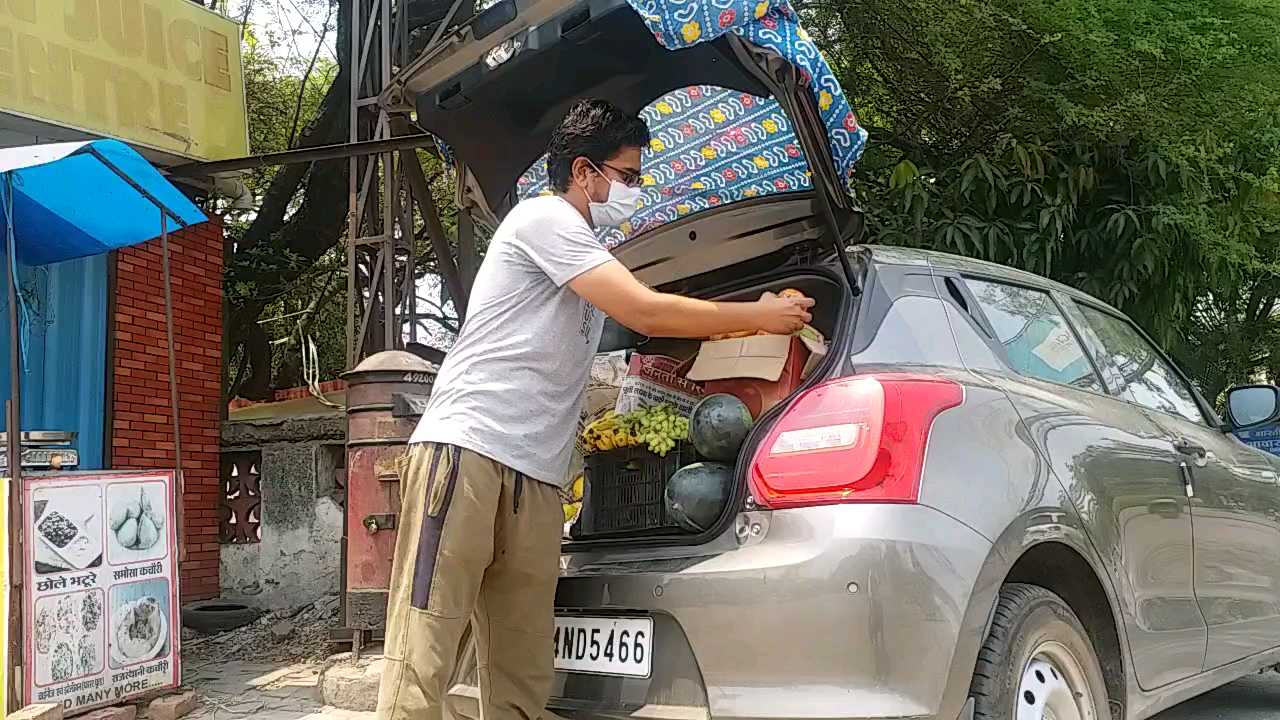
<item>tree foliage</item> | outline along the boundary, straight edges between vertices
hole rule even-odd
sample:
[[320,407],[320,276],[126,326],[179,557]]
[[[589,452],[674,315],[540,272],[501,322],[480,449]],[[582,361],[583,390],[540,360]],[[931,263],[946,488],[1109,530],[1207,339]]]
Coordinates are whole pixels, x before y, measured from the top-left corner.
[[[224,368],[228,396],[268,399],[273,389],[300,385],[304,351],[315,343],[318,375],[332,378],[345,367],[347,263],[344,241],[347,229],[349,162],[344,159],[286,165],[254,172],[247,182],[255,209],[233,222],[226,250],[226,302],[224,306]],[[291,15],[274,3],[276,24],[258,36],[250,32],[243,38],[253,153],[344,143],[349,139],[351,18],[353,0],[290,0]],[[418,42],[448,10],[447,5],[431,0],[402,0],[396,7],[407,14],[416,30],[410,33],[410,43]],[[415,216],[412,243],[418,257],[418,279],[431,288],[431,275],[441,271],[441,260],[433,255],[421,219]],[[436,309],[426,302],[424,332],[430,340],[455,329],[456,316],[448,299],[435,292]],[[432,208],[451,199],[453,188],[435,158],[419,153]],[[374,264],[362,254],[357,263],[357,283],[367,285]],[[235,8],[221,7],[248,17],[255,0],[240,0]],[[452,213],[436,211],[446,232],[452,232]],[[381,337],[377,328],[370,326],[369,337]]]
[[[1280,7],[1271,0],[958,0],[817,0],[796,3],[873,135],[855,183],[868,219],[868,241],[933,248],[1017,266],[1072,284],[1123,309],[1166,345],[1212,398],[1231,382],[1280,375],[1280,319],[1280,72]],[[258,171],[249,181],[259,209],[234,227],[228,255],[228,334],[233,351],[228,372],[250,396],[296,381],[298,322],[317,340],[327,376],[343,367],[345,257],[340,243],[346,212],[346,162]],[[279,52],[289,38],[246,38],[246,67],[254,153],[347,139],[347,0],[299,0],[314,27],[329,19],[336,29],[335,55]],[[452,182],[433,157],[420,156],[445,229],[453,241]],[[415,231],[427,287],[439,287],[438,267],[419,225]],[[409,16],[429,24],[439,3],[407,0]],[[432,290],[441,306],[434,332],[452,330],[445,297]]]
[[[924,0],[872,0],[805,5],[810,27],[823,30],[822,44],[873,133],[873,142],[857,180],[871,241],[934,248],[1017,266],[1072,284],[1126,311],[1169,346],[1211,394],[1268,367],[1273,337],[1280,215],[1277,199],[1280,160],[1280,76],[1270,70],[1280,62],[1280,8],[1273,3],[1236,0],[1196,2],[1081,0],[934,3]],[[1240,346],[1239,354],[1219,363],[1220,353]]]
[[[258,213],[230,213],[226,217],[230,244],[224,292],[232,314],[245,318],[234,338],[252,337],[260,348],[264,338],[270,363],[261,365],[260,373],[270,370],[271,383],[283,386],[300,382],[302,338],[310,338],[316,343],[320,371],[331,377],[344,367],[345,255],[326,249],[316,258],[270,243],[242,243],[258,218]],[[251,152],[258,154],[284,151],[296,145],[302,132],[314,122],[338,69],[337,64],[318,43],[314,52],[305,55],[292,51],[289,40],[269,31],[261,38],[252,26],[246,28],[242,44]],[[281,171],[278,166],[252,169],[243,179],[257,206]],[[242,344],[230,354],[227,382],[238,388],[251,378],[250,358]],[[256,316],[236,310],[261,307]],[[315,21],[331,27],[322,15]],[[258,327],[245,327],[250,321]]]

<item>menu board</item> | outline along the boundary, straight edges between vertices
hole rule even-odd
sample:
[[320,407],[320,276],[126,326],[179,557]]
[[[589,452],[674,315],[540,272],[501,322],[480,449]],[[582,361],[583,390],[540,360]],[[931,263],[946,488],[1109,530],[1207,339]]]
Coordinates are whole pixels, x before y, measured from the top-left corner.
[[156,689],[177,686],[180,680],[176,533],[174,527],[174,473],[167,470],[30,476],[24,479],[25,552],[24,613],[24,679],[27,703],[61,703],[69,713],[109,704]]

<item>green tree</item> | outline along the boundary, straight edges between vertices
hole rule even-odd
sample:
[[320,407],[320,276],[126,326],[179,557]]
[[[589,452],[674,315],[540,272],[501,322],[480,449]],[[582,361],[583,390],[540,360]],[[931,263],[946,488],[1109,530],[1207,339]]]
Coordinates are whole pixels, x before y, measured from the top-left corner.
[[[1259,307],[1232,316],[1242,337],[1259,317],[1269,320],[1276,296],[1268,291],[1276,278],[1277,170],[1280,166],[1280,75],[1271,71],[1280,61],[1280,5],[1249,0],[1198,2],[1067,0],[1046,3],[1003,0],[936,3],[923,0],[809,3],[802,8],[874,137],[856,182],[868,219],[869,241],[934,248],[1011,264],[1070,283],[1129,312],[1192,369],[1213,366],[1215,309],[1232,308],[1241,295],[1260,287]],[[1273,343],[1263,343],[1213,384],[1197,372],[1206,389],[1241,380],[1269,356]]]
[[[347,160],[335,160],[256,169],[246,181],[255,209],[231,221],[225,251],[224,364],[227,395],[266,400],[274,389],[301,383],[301,367],[313,342],[319,376],[332,377],[345,367],[347,262],[344,245],[348,201]],[[261,153],[346,142],[348,137],[351,0],[295,0],[289,4],[302,14],[300,27],[269,30],[261,37],[247,31],[243,40],[252,153]],[[449,8],[430,0],[408,0],[397,6],[409,15],[415,38],[427,37]],[[453,196],[452,182],[433,156],[419,152],[433,206],[447,203]],[[433,257],[421,221],[414,230],[421,277],[441,272],[440,258]],[[218,8],[247,19],[254,0],[241,0],[237,3],[217,3]],[[449,330],[456,319],[442,299],[433,327]],[[440,212],[445,231],[452,233],[453,216]],[[322,41],[332,32],[332,48]],[[296,34],[312,33],[300,43]]]

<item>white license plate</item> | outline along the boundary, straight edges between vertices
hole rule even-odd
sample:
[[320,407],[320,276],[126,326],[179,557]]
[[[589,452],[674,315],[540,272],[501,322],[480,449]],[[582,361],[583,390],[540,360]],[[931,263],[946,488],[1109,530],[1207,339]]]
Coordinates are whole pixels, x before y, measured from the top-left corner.
[[554,636],[555,642],[554,666],[557,671],[647,678],[651,672],[653,623],[651,618],[621,618],[556,616]]

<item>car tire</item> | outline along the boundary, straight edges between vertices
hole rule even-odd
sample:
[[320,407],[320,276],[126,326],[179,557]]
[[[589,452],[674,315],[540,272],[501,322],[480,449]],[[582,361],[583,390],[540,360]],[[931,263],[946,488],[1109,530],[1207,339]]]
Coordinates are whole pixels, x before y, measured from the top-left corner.
[[182,626],[207,634],[217,633],[238,628],[254,622],[262,613],[258,610],[239,603],[216,599],[188,603],[181,608]]
[[1023,584],[1009,584],[1001,588],[989,634],[979,654],[970,694],[974,700],[974,720],[1040,720],[1046,717],[1078,718],[1082,720],[1111,720],[1104,677],[1095,650],[1077,616],[1059,596],[1041,587]]

